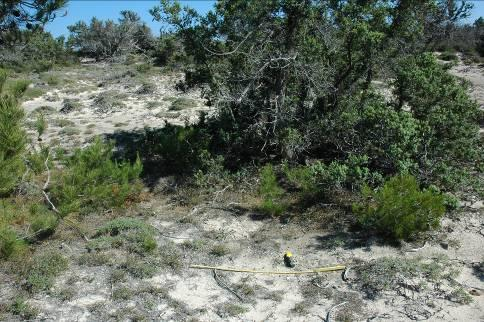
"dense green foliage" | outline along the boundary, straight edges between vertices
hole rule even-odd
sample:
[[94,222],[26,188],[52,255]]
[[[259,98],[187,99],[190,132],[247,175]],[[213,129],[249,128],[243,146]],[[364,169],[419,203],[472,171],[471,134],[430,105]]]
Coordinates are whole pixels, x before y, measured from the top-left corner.
[[407,175],[401,175],[389,179],[381,188],[374,192],[367,187],[363,189],[363,193],[364,203],[353,205],[353,211],[357,214],[359,222],[367,229],[376,231],[383,235],[399,239],[413,237],[418,233],[435,228],[439,225],[440,219],[445,212],[444,197],[430,190],[421,190],[415,178]]
[[112,144],[105,144],[98,138],[88,147],[84,149],[76,149],[71,156],[62,158],[62,162],[66,169],[60,172],[56,178],[52,192],[53,198],[58,205],[59,210],[63,214],[67,214],[71,212],[95,210],[101,208],[120,207],[130,198],[135,198],[140,191],[141,187],[137,180],[142,170],[142,166],[139,159],[132,165],[128,163],[112,161],[113,148]]

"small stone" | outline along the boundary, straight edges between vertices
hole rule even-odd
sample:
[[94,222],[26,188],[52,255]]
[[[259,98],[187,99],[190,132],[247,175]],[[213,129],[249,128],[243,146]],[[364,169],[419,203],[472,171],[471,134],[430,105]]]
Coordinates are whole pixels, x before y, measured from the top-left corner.
[[441,242],[440,245],[443,249],[447,250],[449,246],[448,242]]

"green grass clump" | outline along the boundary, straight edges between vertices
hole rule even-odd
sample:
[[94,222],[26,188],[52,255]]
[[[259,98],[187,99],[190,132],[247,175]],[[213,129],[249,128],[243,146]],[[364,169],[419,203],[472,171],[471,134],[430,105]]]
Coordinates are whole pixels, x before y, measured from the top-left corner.
[[54,282],[55,277],[67,269],[68,265],[68,261],[57,251],[51,251],[38,256],[34,257],[33,262],[28,271],[26,279],[28,288],[31,292],[35,292],[50,289]]
[[50,73],[46,73],[41,75],[41,79],[45,82],[50,86],[55,86],[59,85],[61,81],[59,77]]
[[21,297],[17,297],[14,301],[10,306],[8,310],[8,311],[14,315],[18,316],[24,320],[31,320],[35,319],[38,315],[40,311],[36,308],[30,305],[26,302],[25,298]]
[[110,263],[110,257],[107,255],[102,253],[94,252],[90,252],[88,253],[82,254],[78,259],[78,264],[81,265],[92,267],[98,266],[102,266]]
[[73,121],[66,119],[58,118],[54,120],[53,121],[54,125],[60,127],[71,127],[75,126],[75,123]]
[[125,287],[121,287],[114,290],[113,289],[112,295],[112,299],[116,301],[125,300],[129,300],[133,295],[133,291],[129,288]]
[[141,190],[141,185],[138,180],[142,170],[141,162],[138,158],[134,164],[123,162],[113,161],[113,143],[103,143],[100,138],[96,138],[90,146],[84,149],[76,149],[71,156],[61,158],[64,169],[55,179],[52,190],[52,196],[62,214],[67,214],[72,212],[96,210],[123,206],[129,200],[136,198]]
[[136,92],[138,94],[143,95],[148,94],[152,94],[156,91],[156,87],[154,84],[146,82],[144,82]]
[[260,206],[260,210],[267,214],[275,216],[281,215],[287,208],[286,204],[281,200],[284,195],[284,190],[279,185],[272,165],[268,164],[262,168],[260,175],[260,184],[259,191],[262,198],[262,202]]
[[398,239],[405,239],[414,236],[420,232],[429,230],[438,227],[441,218],[445,211],[444,196],[431,190],[421,190],[416,179],[412,176],[408,175],[400,175],[390,179],[384,184],[382,188],[375,192],[371,191],[368,187],[364,188],[362,193],[365,201],[360,204],[354,204],[353,209],[361,225],[367,229],[375,231],[383,235]]
[[77,128],[72,126],[62,128],[59,132],[59,134],[70,136],[72,136],[80,134],[80,129]]
[[83,107],[83,105],[76,99],[64,99],[62,108],[61,108],[60,112],[65,113],[69,113],[74,111],[78,111],[82,109]]
[[210,252],[210,254],[211,254],[218,257],[222,257],[230,253],[230,251],[228,247],[223,244],[219,244],[214,246],[213,246]]
[[56,112],[56,110],[54,107],[45,105],[37,108],[33,111],[33,114],[39,114],[48,115]]
[[141,64],[137,64],[135,68],[138,73],[146,73],[151,70],[152,66],[150,64],[142,63]]
[[187,98],[181,97],[183,98],[178,98],[174,100],[169,108],[170,111],[179,111],[195,107],[197,104],[198,103],[194,100],[189,98]]
[[130,256],[126,261],[121,267],[124,270],[129,273],[132,277],[141,279],[145,278],[149,278],[153,277],[156,273],[158,269],[156,264],[145,260],[136,256]]
[[174,243],[170,242],[169,242],[167,243],[166,243],[160,247],[160,255],[161,261],[163,265],[168,267],[175,271],[179,271],[182,267],[183,264],[182,259],[182,255]]

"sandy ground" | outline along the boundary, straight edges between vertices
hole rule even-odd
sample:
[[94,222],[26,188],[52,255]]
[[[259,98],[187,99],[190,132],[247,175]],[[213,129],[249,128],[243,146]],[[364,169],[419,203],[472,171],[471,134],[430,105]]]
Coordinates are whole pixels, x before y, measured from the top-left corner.
[[[374,240],[361,241],[345,228],[342,211],[322,208],[321,224],[282,223],[276,219],[262,218],[252,211],[244,197],[228,190],[212,197],[211,201],[188,207],[180,206],[172,195],[154,192],[149,200],[130,208],[123,214],[143,219],[157,229],[158,259],[163,262],[164,250],[175,247],[180,265],[178,270],[156,263],[157,274],[148,278],[129,278],[113,284],[110,275],[121,266],[115,261],[97,266],[80,265],[76,259],[87,253],[85,241],[59,236],[46,242],[45,248],[60,248],[70,261],[69,269],[58,278],[52,291],[35,295],[29,303],[41,309],[38,319],[49,321],[120,321],[137,320],[160,321],[325,321],[329,312],[329,321],[403,321],[414,320],[437,321],[484,321],[484,279],[474,269],[484,258],[484,220],[482,203],[475,197],[466,200],[458,216],[444,220],[440,229],[424,244],[390,246]],[[150,82],[156,86],[154,93],[149,95],[136,94],[141,84],[121,74],[120,68],[104,65],[92,65],[57,73],[72,80],[57,88],[50,88],[44,96],[22,104],[29,117],[33,121],[37,108],[50,105],[53,109],[46,117],[50,127],[42,140],[68,148],[85,145],[95,135],[163,126],[164,121],[180,124],[195,119],[199,111],[207,110],[198,92],[182,93],[176,91],[174,85],[181,75],[149,75]],[[422,257],[432,259],[441,255],[448,257],[448,266],[458,271],[457,281],[472,298],[471,304],[459,304],[441,296],[435,297],[426,291],[398,294],[391,290],[374,299],[367,298],[358,285],[357,265],[388,256],[406,259]],[[191,263],[263,270],[288,271],[283,262],[283,253],[289,249],[296,258],[295,271],[345,263],[351,268],[344,282],[341,272],[288,276],[219,272],[216,280],[211,270],[190,269]],[[473,96],[484,105],[484,76],[479,68],[457,65],[452,72],[473,82]],[[120,97],[124,107],[98,112],[95,101],[96,96],[107,91]],[[174,113],[169,111],[171,101],[163,98],[181,96],[193,99],[196,103],[192,108]],[[15,288],[15,282],[4,276],[0,293],[0,302],[7,299]],[[81,109],[65,113],[61,112],[65,99],[77,99]],[[133,293],[124,299],[114,298],[113,291],[122,287],[130,289]],[[128,254],[120,251],[108,254],[114,259],[122,258]],[[72,294],[67,299],[60,296],[67,288]],[[59,118],[69,121],[69,126],[60,126]],[[154,107],[146,108],[150,101],[162,102]],[[67,127],[75,128],[66,134],[61,131]]]

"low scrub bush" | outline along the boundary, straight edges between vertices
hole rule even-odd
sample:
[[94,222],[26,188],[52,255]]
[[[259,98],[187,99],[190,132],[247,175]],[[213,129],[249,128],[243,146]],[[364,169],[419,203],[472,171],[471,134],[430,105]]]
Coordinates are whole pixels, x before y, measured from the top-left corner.
[[436,227],[440,224],[440,220],[445,211],[444,198],[442,195],[430,190],[421,190],[416,179],[412,176],[408,175],[401,175],[390,178],[378,191],[374,192],[368,187],[363,188],[362,192],[364,200],[361,204],[353,204],[353,211],[357,215],[359,223],[366,229],[375,231],[383,235],[398,239],[406,239],[414,236],[419,233]]
[[14,301],[10,306],[8,311],[10,312],[14,315],[18,316],[24,320],[33,320],[37,317],[39,313],[38,309],[32,306],[27,303],[25,298],[21,297],[17,297]]
[[55,277],[67,269],[68,265],[68,261],[58,251],[51,251],[35,257],[28,271],[26,278],[29,291],[34,292],[50,289],[54,282]]
[[380,298],[383,294],[406,296],[405,290],[411,290],[413,295],[411,298],[417,302],[426,303],[425,299],[430,297],[436,299],[444,299],[463,304],[471,303],[472,299],[455,280],[459,272],[450,264],[449,259],[443,256],[437,256],[429,260],[422,258],[407,258],[385,257],[366,263],[360,266],[358,270],[357,286],[365,293],[368,298],[373,299]]
[[131,198],[135,198],[141,190],[141,184],[137,181],[142,171],[142,164],[138,157],[134,164],[113,161],[113,143],[104,143],[97,137],[90,146],[84,149],[76,149],[71,156],[61,157],[61,161],[64,166],[64,170],[58,173],[52,191],[53,199],[63,215],[73,212],[83,211],[122,206]]
[[157,245],[154,235],[154,228],[143,222],[137,219],[131,218],[119,218],[108,222],[98,229],[93,239],[88,243],[88,249],[99,251],[112,248],[118,248],[125,247],[128,251],[137,253],[141,255],[153,252],[156,249]]

